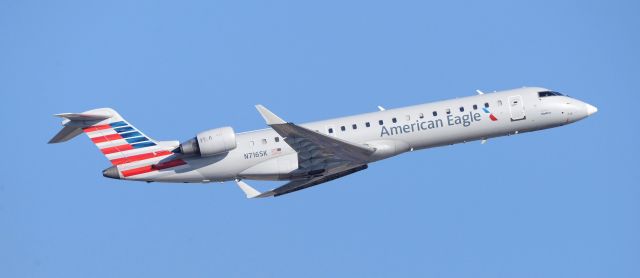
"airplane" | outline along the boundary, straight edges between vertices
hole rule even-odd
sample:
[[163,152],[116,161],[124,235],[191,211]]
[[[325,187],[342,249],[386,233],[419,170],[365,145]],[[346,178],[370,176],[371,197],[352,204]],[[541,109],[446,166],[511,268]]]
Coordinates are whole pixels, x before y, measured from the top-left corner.
[[[255,106],[270,128],[237,133],[230,126],[207,130],[186,141],[156,141],[133,126],[111,108],[94,109],[80,113],[66,113],[53,115],[63,119],[63,128],[48,143],[65,142],[84,132],[113,165],[103,171],[103,176],[115,179],[152,182],[200,183],[234,181],[248,198],[276,197],[314,186],[367,169],[368,164],[411,151],[481,140],[483,144],[490,138],[517,134],[556,127],[572,123],[592,115],[599,110],[594,106],[551,90],[539,87],[526,87],[491,93],[477,91],[477,95],[393,109],[385,109],[379,105],[379,111],[301,124],[285,121],[262,105]],[[283,185],[261,193],[244,180],[288,181]]]

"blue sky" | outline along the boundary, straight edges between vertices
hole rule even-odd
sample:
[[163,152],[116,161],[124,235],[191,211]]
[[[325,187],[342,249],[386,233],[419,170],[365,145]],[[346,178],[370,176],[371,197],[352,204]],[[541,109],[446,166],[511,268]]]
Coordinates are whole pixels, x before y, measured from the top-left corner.
[[[640,277],[640,196],[638,163],[640,131],[637,114],[640,53],[640,7],[636,1],[484,1],[471,3],[459,1],[224,1],[0,1],[0,114],[3,124],[0,194],[0,277],[425,277]],[[476,142],[411,153],[372,165],[367,171],[280,198],[248,201],[234,184],[148,184],[105,179],[100,173],[109,163],[85,137],[60,145],[45,144],[60,128],[54,113],[79,112],[98,107],[113,107],[145,133],[159,140],[186,140],[201,130],[230,125],[240,132],[265,127],[253,105],[261,102],[287,120],[300,122],[373,111],[378,104],[389,108],[475,94],[474,89],[493,91],[523,86],[546,86],[596,105],[601,110],[593,117],[565,127],[493,140],[484,145]],[[254,183],[263,190],[280,183]]]

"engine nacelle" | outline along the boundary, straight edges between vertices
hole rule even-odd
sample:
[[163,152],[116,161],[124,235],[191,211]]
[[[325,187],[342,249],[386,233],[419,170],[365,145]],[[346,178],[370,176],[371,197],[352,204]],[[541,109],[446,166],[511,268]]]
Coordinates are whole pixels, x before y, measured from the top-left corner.
[[180,145],[179,149],[181,153],[189,155],[190,154],[196,154],[205,157],[211,156],[231,151],[237,147],[236,136],[234,130],[230,127],[219,128],[213,129],[198,133],[196,137],[182,143]]

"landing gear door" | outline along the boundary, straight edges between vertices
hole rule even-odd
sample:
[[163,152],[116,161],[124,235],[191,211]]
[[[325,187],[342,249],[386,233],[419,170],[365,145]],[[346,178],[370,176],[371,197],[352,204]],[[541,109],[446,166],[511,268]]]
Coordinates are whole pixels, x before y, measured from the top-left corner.
[[514,121],[522,120],[526,118],[524,103],[523,104],[522,96],[518,95],[516,96],[510,96],[509,99],[509,107],[511,116],[511,120]]

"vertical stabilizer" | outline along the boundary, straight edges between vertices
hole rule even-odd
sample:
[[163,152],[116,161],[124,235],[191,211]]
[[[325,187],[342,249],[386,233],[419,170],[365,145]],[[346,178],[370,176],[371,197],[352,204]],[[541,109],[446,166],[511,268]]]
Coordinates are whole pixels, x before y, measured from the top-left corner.
[[187,163],[181,159],[177,159],[172,151],[180,144],[176,141],[168,141],[158,142],[149,137],[125,120],[114,110],[110,108],[101,108],[79,113],[63,113],[54,116],[63,118],[62,124],[63,128],[48,143],[58,143],[67,141],[82,133],[86,134],[115,168],[106,177],[123,177],[136,176],[168,168],[177,167]]

